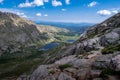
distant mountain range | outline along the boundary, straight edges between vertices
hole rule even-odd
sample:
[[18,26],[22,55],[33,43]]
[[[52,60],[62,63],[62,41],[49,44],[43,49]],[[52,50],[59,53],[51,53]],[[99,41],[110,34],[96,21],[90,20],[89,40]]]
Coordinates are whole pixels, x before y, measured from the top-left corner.
[[37,24],[46,25],[54,26],[64,28],[66,28],[72,31],[72,32],[81,33],[82,33],[87,29],[92,26],[96,24],[97,23],[72,23],[58,22],[44,22],[40,21],[42,22],[36,22]]

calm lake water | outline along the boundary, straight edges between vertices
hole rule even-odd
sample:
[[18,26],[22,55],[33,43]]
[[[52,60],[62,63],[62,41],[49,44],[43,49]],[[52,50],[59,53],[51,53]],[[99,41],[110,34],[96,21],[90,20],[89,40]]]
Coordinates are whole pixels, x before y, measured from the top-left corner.
[[[52,49],[58,46],[60,43],[56,42],[52,42],[52,43],[47,44],[38,50],[41,50],[39,51],[43,50],[44,51]],[[72,43],[76,40],[68,40],[65,42]]]
[[52,43],[46,44],[46,45],[39,49],[40,50],[45,50],[43,51],[47,50],[52,49],[58,46],[60,44],[56,42],[54,42]]

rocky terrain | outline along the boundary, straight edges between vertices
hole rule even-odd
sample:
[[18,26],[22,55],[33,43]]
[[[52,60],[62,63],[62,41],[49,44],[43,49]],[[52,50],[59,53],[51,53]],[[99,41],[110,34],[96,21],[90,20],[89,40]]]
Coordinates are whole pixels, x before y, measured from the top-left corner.
[[18,77],[17,80],[120,80],[120,13],[119,13],[115,15],[103,22],[94,26],[86,31],[81,35],[79,40],[78,40],[74,43],[73,44],[61,47],[59,51],[48,56],[47,60],[46,58],[46,63],[49,63],[45,65],[40,65],[37,69],[33,71],[33,73],[28,76],[29,75],[24,75],[24,74]]
[[[2,56],[3,57],[0,61],[1,65],[0,66],[0,79],[3,80],[120,80],[120,13],[119,13],[99,24],[93,26],[83,33],[77,41],[71,44],[68,44],[60,46],[48,52],[47,51],[43,53],[35,50],[32,48],[27,49],[27,50],[22,52],[21,54],[17,53],[16,52],[17,56],[13,54],[7,55],[7,59]],[[43,28],[35,25],[33,22],[23,19],[16,15],[14,15],[10,13],[0,13],[1,18],[0,23],[0,35],[1,33],[0,37],[0,52],[5,51],[5,48],[6,49],[11,52],[11,48],[14,49],[20,45],[27,46],[35,44],[37,42],[39,43],[40,41],[45,39],[49,36],[56,32],[57,31],[52,28],[51,27],[49,33],[45,32],[50,29],[48,28]],[[27,56],[28,57],[23,57],[23,53]],[[58,32],[62,31],[59,28]],[[34,66],[34,68],[31,69],[31,66]],[[63,31],[67,32],[67,29]],[[44,35],[48,35],[47,37]],[[27,71],[30,70],[30,72]],[[13,61],[15,60],[16,62]]]
[[19,51],[23,48],[33,46],[39,45],[40,46],[53,41],[55,40],[55,36],[53,36],[57,33],[58,33],[62,32],[65,33],[70,32],[66,29],[59,28],[53,27],[46,27],[42,25],[37,25],[33,22],[20,17],[18,15],[11,13],[9,13],[5,12],[7,13],[0,12],[0,56],[3,53],[13,53],[17,51]]

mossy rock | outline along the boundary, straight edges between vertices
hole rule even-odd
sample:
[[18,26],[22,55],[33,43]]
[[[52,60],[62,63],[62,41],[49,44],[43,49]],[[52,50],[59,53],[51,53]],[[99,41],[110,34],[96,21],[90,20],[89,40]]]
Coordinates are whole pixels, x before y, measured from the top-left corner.
[[106,54],[113,53],[116,51],[120,51],[120,44],[116,45],[111,45],[107,46],[102,50],[102,54]]
[[120,71],[116,71],[109,69],[103,69],[101,75],[99,76],[103,77],[107,77],[106,78],[110,75],[120,75]]
[[59,68],[60,70],[64,70],[64,69],[74,66],[70,64],[62,64],[64,65],[60,65]]

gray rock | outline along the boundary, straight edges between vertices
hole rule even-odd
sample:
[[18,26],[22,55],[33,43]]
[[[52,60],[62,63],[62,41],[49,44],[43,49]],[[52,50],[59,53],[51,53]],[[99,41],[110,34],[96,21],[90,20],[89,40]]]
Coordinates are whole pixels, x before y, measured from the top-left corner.
[[106,54],[108,55],[103,55],[98,58],[93,64],[92,66],[96,68],[108,68],[109,66],[110,60],[112,59],[113,55],[111,54]]
[[30,77],[30,80],[45,80],[47,76],[50,76],[48,74],[49,72],[47,68],[49,66],[45,65],[42,65],[38,67],[33,73]]
[[115,56],[115,57],[111,59],[110,64],[110,68],[116,71],[120,71],[120,55],[119,55]]
[[116,28],[112,30],[114,31],[112,32],[115,32],[119,34],[120,36],[120,28]]
[[89,77],[89,69],[87,68],[83,69],[79,69],[79,70],[76,76],[77,80],[87,80]]
[[94,68],[109,68],[113,69],[120,70],[120,59],[118,58],[120,58],[119,54],[120,56],[120,52],[116,52],[112,54],[109,54],[103,55],[96,59],[92,66]]
[[100,70],[91,70],[90,73],[90,75],[92,79],[100,77],[100,75],[102,71]]
[[68,75],[64,73],[60,73],[59,78],[58,76],[58,80],[76,80],[70,76],[68,76]]
[[90,62],[89,59],[79,59],[75,60],[69,63],[72,64],[74,67],[79,68],[88,68],[90,66]]
[[29,76],[27,75],[21,75],[16,79],[19,80],[29,80]]
[[106,46],[112,44],[116,44],[117,42],[118,40],[119,42],[120,37],[118,33],[114,32],[111,32],[105,35],[100,38],[100,43],[102,46]]

